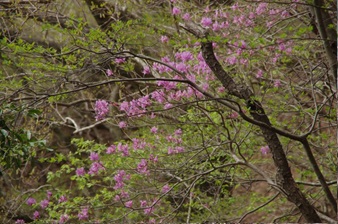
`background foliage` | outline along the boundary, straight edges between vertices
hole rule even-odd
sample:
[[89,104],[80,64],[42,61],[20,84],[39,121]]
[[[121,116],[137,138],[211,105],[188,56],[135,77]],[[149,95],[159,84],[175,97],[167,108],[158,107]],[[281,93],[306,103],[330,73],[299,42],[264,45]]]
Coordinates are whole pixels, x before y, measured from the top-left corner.
[[[177,223],[182,222],[302,222],[335,221],[337,204],[332,192],[336,188],[337,160],[336,148],[337,126],[337,79],[336,2],[332,1],[161,1],[42,1],[0,2],[1,25],[0,54],[0,125],[1,219],[3,223],[45,222],[67,223],[88,222],[116,223],[123,222]],[[208,43],[212,44],[215,55],[222,68],[216,69],[216,62],[210,62],[207,49]],[[293,187],[304,198],[300,205],[294,202],[288,186]],[[280,171],[290,169],[293,175],[288,179],[279,177]],[[279,148],[270,140],[278,133]],[[278,161],[287,158],[287,166],[279,166]],[[268,122],[260,120],[265,114]],[[308,210],[299,209],[309,205]]]

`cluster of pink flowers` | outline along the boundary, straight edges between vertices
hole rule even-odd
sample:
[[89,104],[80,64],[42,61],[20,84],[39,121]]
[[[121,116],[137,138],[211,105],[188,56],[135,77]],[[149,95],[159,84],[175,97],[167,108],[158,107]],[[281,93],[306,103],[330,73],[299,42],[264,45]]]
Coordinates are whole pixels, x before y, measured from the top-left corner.
[[124,186],[124,182],[125,180],[129,180],[130,179],[130,175],[127,175],[125,171],[123,170],[119,170],[117,174],[114,177],[115,183],[116,181],[114,188],[115,190],[120,189],[122,189]]
[[146,142],[143,140],[136,138],[134,138],[132,139],[133,145],[134,150],[144,149],[146,145]]
[[97,175],[101,170],[105,170],[105,167],[99,162],[93,162],[90,167],[89,172],[88,170],[88,174],[93,175]]
[[127,144],[123,144],[120,142],[117,147],[118,151],[122,153],[123,156],[129,156],[129,145]]
[[269,146],[262,146],[264,147],[260,147],[262,148],[260,149],[263,155],[267,155],[269,151],[270,151]]
[[84,220],[88,219],[89,215],[88,217],[88,208],[83,208],[78,214],[78,219],[80,220]]
[[148,161],[144,159],[141,159],[141,161],[137,166],[137,171],[142,174],[149,174],[148,167]]
[[106,151],[107,154],[112,154],[116,152],[116,146],[114,145],[112,145],[108,147]]
[[95,118],[97,121],[101,120],[105,118],[109,112],[109,105],[107,101],[103,100],[97,100],[95,104],[95,114],[96,114]]
[[120,104],[120,110],[125,112],[128,116],[133,116],[137,115],[140,116],[146,111],[145,109],[152,104],[149,98],[149,95],[147,95],[140,98],[132,100],[133,101],[127,102],[125,101]]

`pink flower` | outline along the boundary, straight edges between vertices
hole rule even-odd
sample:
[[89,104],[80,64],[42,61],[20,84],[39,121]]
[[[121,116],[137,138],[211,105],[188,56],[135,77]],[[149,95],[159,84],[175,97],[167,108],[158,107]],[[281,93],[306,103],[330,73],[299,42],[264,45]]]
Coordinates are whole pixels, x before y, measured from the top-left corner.
[[99,159],[99,154],[95,152],[91,152],[89,158],[91,161],[98,161]]
[[211,18],[207,17],[203,17],[201,21],[201,24],[205,27],[210,27],[212,24],[213,23]]
[[191,17],[189,13],[186,13],[182,16],[183,20],[188,21],[192,18]]
[[282,18],[285,18],[289,16],[289,14],[285,9],[284,12],[283,10],[281,14]]
[[66,196],[64,195],[62,195],[59,199],[58,202],[60,203],[68,201],[67,200]]
[[82,166],[81,168],[77,168],[76,173],[77,176],[81,176],[85,175],[85,170]]
[[146,144],[146,142],[137,138],[134,138],[132,139],[133,145],[134,150],[143,149],[145,148]]
[[49,200],[45,199],[41,201],[40,204],[41,208],[44,209],[49,205]]
[[39,218],[40,216],[39,212],[37,211],[36,210],[33,214],[33,219],[35,220]]
[[229,118],[231,119],[235,119],[240,115],[236,112],[232,112],[234,113],[230,114]]
[[141,73],[145,74],[143,75],[150,74],[150,72],[151,72],[149,67],[147,66],[143,68],[143,72]]
[[160,86],[164,87],[164,89],[168,91],[174,89],[177,85],[177,83],[176,82],[164,81],[157,81],[157,85]]
[[270,149],[269,150],[269,146],[262,146],[264,147],[260,147],[262,148],[260,149],[263,155],[267,155]]
[[78,213],[78,219],[80,220],[84,220],[88,219],[88,208],[84,208],[81,210],[82,211]]
[[172,147],[168,147],[168,155],[171,155],[177,153],[175,151]]
[[167,43],[169,40],[170,39],[166,36],[161,36],[161,42],[163,43]]
[[127,201],[125,204],[126,207],[128,208],[132,208],[133,202],[134,201]]
[[278,87],[277,88],[281,86],[281,81],[278,79],[274,81],[274,87]]
[[88,172],[88,174],[93,175],[97,174],[100,172],[98,171],[105,170],[104,166],[100,163],[99,162],[95,162],[93,163],[92,163],[90,168]]
[[48,190],[47,193],[47,198],[49,201],[52,196],[52,192]]
[[170,186],[167,184],[163,186],[162,189],[162,193],[166,193],[170,190]]
[[163,103],[165,100],[164,95],[165,97],[165,92],[164,94],[163,90],[158,90],[160,91],[155,91],[151,93],[151,98],[155,100],[159,103]]
[[152,214],[152,213],[154,209],[153,207],[149,207],[151,208],[144,209],[144,214],[148,215]]
[[104,100],[97,100],[95,104],[95,112],[96,116],[95,117],[96,121],[98,121],[104,119],[109,112],[108,102]]
[[107,154],[111,154],[116,152],[116,146],[114,145],[112,145],[108,147],[106,151]]
[[189,61],[193,59],[193,57],[192,53],[191,53],[188,51],[183,51],[185,52],[181,52],[181,60],[184,62]]
[[127,123],[123,121],[121,121],[122,122],[119,122],[118,126],[120,127],[118,128],[123,128],[127,127]]
[[146,207],[147,205],[147,201],[145,200],[140,200],[140,207]]
[[164,105],[164,109],[169,109],[173,107],[173,105],[169,103],[167,103]]
[[17,219],[15,223],[16,224],[25,224],[25,221],[22,219]]
[[267,3],[260,3],[256,9],[256,14],[259,15],[265,12],[265,11],[267,7]]
[[258,78],[262,78],[263,71],[259,69],[257,72],[256,77],[256,78],[260,79]]
[[158,128],[154,126],[155,127],[152,127],[150,131],[152,131],[150,132],[156,134],[158,130]]
[[59,220],[59,224],[62,224],[68,221],[69,217],[67,214],[64,214],[63,216],[62,214]]
[[129,198],[130,197],[128,192],[126,192],[122,190],[121,193],[122,198]]
[[178,136],[182,135],[182,131],[179,127],[179,129],[175,130],[174,134]]
[[220,24],[216,21],[217,22],[213,23],[212,28],[212,30],[216,32],[217,31],[221,29],[222,28]]
[[172,15],[177,15],[181,13],[181,10],[179,8],[175,7],[173,7],[172,11]]
[[235,56],[231,56],[227,58],[226,61],[231,65],[233,65],[237,63],[237,58]]
[[150,154],[149,159],[151,161],[155,163],[158,162],[158,156],[153,157],[155,156],[152,154]]
[[222,93],[225,92],[225,87],[221,86],[223,87],[218,87],[217,91],[218,89],[218,92]]
[[148,164],[147,160],[143,159],[142,159],[140,163],[139,163],[137,167],[137,171],[142,174],[148,174],[149,172],[147,169],[147,164]]
[[120,201],[121,199],[122,198],[118,195],[117,194],[114,198],[115,201]]
[[116,58],[115,61],[115,63],[120,64],[124,63],[126,60],[125,58]]
[[129,147],[126,143],[126,145],[124,145],[121,143],[119,143],[117,147],[118,151],[123,153],[121,154],[124,156],[129,156]]
[[120,170],[114,177],[114,179],[116,182],[115,186],[114,187],[115,190],[120,189],[124,187],[124,182],[122,182],[126,179],[128,179],[128,178],[124,170]]
[[111,69],[107,69],[106,73],[108,77],[113,75],[113,73]]
[[36,200],[33,198],[28,198],[26,202],[27,205],[31,206],[35,204],[36,204]]

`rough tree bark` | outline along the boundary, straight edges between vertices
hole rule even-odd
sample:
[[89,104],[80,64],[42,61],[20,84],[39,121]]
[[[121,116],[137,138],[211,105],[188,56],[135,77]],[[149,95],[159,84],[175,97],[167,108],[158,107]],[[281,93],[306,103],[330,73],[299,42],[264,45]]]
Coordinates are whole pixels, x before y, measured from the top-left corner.
[[[292,202],[297,206],[308,222],[321,222],[321,220],[313,207],[298,188],[293,177],[285,154],[281,143],[276,133],[271,130],[261,126],[260,128],[273,156],[274,163],[277,168],[276,180],[277,184],[283,191],[289,201]],[[266,124],[270,126],[271,124],[261,104],[257,101],[252,100],[253,98],[253,92],[247,87],[236,84],[229,74],[224,70],[216,58],[213,51],[212,42],[207,41],[201,44],[201,48],[203,57],[206,62],[215,75],[221,82],[229,94],[245,100],[252,116],[256,120]]]

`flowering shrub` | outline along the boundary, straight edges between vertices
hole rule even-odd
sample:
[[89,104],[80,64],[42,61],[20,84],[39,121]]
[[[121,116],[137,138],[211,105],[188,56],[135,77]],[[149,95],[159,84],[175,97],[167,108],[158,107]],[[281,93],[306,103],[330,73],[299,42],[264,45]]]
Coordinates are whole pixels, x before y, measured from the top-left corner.
[[[320,136],[322,122],[331,125],[334,112],[329,105],[335,95],[317,82],[324,76],[323,67],[317,70],[315,53],[309,46],[319,47],[320,43],[313,41],[313,31],[301,20],[296,20],[291,27],[289,22],[297,17],[291,14],[306,8],[297,1],[287,4],[239,1],[228,5],[198,7],[187,1],[170,1],[170,8],[154,14],[155,20],[148,14],[137,19],[116,19],[116,25],[106,21],[109,26],[102,24],[102,30],[91,29],[87,32],[83,26],[77,30],[64,32],[71,36],[81,34],[78,38],[71,38],[70,42],[75,46],[75,56],[59,60],[70,67],[77,61],[74,70],[85,68],[87,61],[91,61],[90,69],[97,72],[90,83],[73,80],[59,86],[60,90],[73,84],[73,90],[62,91],[60,95],[77,92],[89,95],[88,99],[75,101],[69,104],[57,98],[55,93],[41,94],[52,104],[67,106],[86,101],[87,114],[77,110],[78,118],[63,117],[56,107],[52,107],[62,119],[62,124],[73,129],[71,147],[67,152],[55,152],[51,158],[41,156],[40,161],[50,164],[53,168],[47,173],[47,184],[22,199],[34,220],[61,223],[99,222],[106,223],[131,222],[167,223],[186,222],[252,222],[248,217],[251,213],[260,212],[255,222],[275,221],[276,214],[289,208],[283,194],[297,212],[290,211],[276,221],[299,222],[298,217],[289,215],[299,212],[309,222],[319,222],[315,208],[327,207],[324,196],[331,202],[329,213],[334,206],[324,179],[312,158],[310,145],[316,147],[325,142],[327,151],[333,150],[328,137]],[[329,179],[335,176],[332,154],[328,153],[323,166]],[[97,134],[93,137],[91,130],[118,130],[119,136],[109,135],[108,140]],[[156,58],[138,53],[143,51],[136,47],[140,44],[157,47],[151,51]],[[315,192],[308,200],[300,190],[297,183],[304,183],[305,192]],[[85,116],[93,119],[82,127],[76,124]],[[302,163],[307,157],[316,173]],[[149,37],[147,32],[135,31],[141,25],[154,36]],[[309,180],[318,179],[321,184],[309,184],[302,179]],[[166,27],[165,22],[172,23],[172,27]],[[303,78],[298,74],[306,70]],[[42,191],[43,187],[48,187],[48,192]],[[269,204],[266,210],[258,211]],[[23,223],[20,218],[15,223]]]

